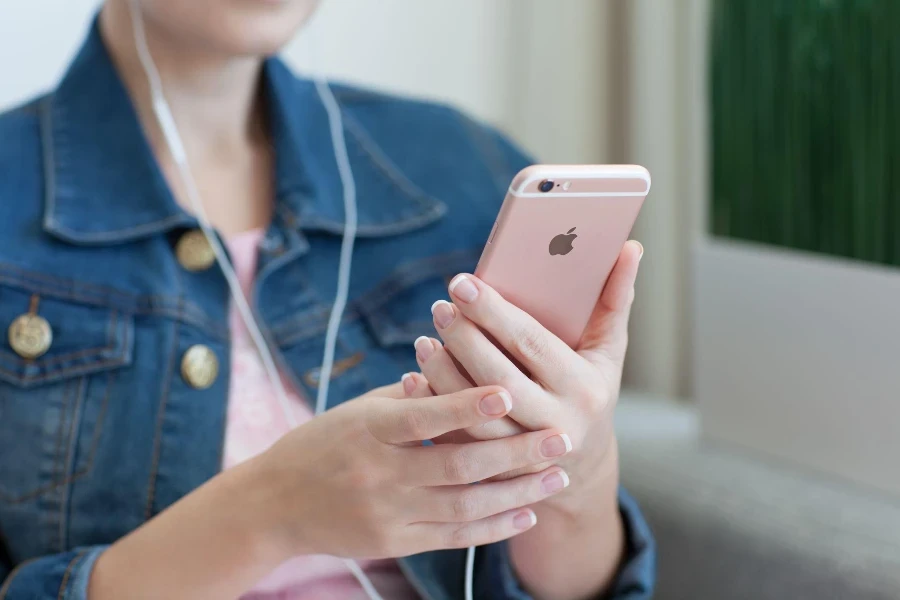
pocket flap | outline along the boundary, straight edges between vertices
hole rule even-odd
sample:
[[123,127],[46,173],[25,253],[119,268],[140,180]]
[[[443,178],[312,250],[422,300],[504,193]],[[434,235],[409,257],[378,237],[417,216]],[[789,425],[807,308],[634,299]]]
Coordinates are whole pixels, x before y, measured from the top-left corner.
[[465,250],[431,257],[402,264],[378,285],[355,302],[356,308],[381,346],[385,347],[410,344],[421,335],[435,336],[435,332],[430,308],[436,300],[449,298],[447,289],[450,279],[460,272],[473,272],[480,255],[480,250]]
[[[80,304],[47,296],[41,296],[17,289],[0,287],[0,325],[3,329],[3,339],[0,343],[0,380],[21,387],[26,387],[53,382],[72,377],[100,372],[130,364],[132,359],[133,333],[133,317],[113,308]],[[23,357],[15,351],[10,335],[10,327],[17,318],[30,312],[40,316],[49,324],[52,336],[49,348],[39,357],[31,359]]]

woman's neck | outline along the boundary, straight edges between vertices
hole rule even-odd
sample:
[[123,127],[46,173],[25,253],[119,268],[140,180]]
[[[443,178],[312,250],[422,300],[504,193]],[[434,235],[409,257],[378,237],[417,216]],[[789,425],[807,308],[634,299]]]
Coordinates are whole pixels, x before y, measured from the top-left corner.
[[[189,159],[192,173],[201,194],[201,203],[211,222],[225,235],[267,225],[271,217],[272,205],[274,160],[265,120],[266,113],[260,90],[262,59],[255,57],[238,57],[217,55],[167,35],[145,17],[144,24],[148,46],[161,79],[165,95]],[[127,0],[106,1],[100,17],[101,34],[120,76],[129,92],[146,135],[176,200],[189,212],[193,212],[184,184],[153,113],[148,81],[137,54]]]
[[[216,55],[195,46],[186,46],[183,40],[174,39],[145,18],[144,23],[148,47],[163,83],[166,98],[188,150],[200,156],[253,142],[261,133],[263,112],[258,91],[262,60],[257,57],[233,57]],[[107,2],[102,10],[100,24],[102,36],[122,78],[131,95],[144,127],[153,131],[155,122],[150,101],[149,86],[136,50],[127,1]]]

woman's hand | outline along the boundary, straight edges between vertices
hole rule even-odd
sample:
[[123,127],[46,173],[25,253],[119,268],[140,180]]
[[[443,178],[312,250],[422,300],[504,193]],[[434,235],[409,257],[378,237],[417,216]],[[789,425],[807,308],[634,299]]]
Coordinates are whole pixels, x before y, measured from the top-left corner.
[[524,506],[538,502],[558,491],[541,484],[546,477],[564,477],[557,466],[511,480],[474,486],[469,484],[537,464],[550,465],[567,451],[560,430],[543,428],[503,439],[425,447],[420,442],[458,429],[475,428],[504,417],[512,406],[508,393],[499,386],[468,389],[415,401],[371,394],[343,404],[289,433],[255,461],[254,469],[267,498],[264,503],[271,518],[270,531],[276,532],[288,554],[327,554],[346,557],[398,557],[435,549],[460,548],[507,539],[534,526],[535,514]]
[[555,493],[541,482],[547,477],[562,477],[560,467],[506,481],[479,485],[467,485],[509,470],[554,460],[561,431],[541,430],[504,439],[458,445],[422,446],[419,440],[436,437],[458,428],[475,427],[505,417],[511,405],[508,392],[497,386],[472,389],[416,401],[403,398],[402,387],[397,383],[349,401],[290,432],[262,455],[224,471],[101,553],[90,578],[90,600],[236,598],[291,556],[314,553],[351,557],[396,557],[434,549],[459,548],[502,540],[534,528],[535,513],[526,507]]
[[[605,287],[580,345],[576,350],[570,348],[526,313],[505,300],[492,288],[472,275],[459,275],[451,282],[449,290],[454,303],[438,302],[432,307],[435,326],[444,343],[426,337],[416,341],[417,360],[431,389],[442,395],[474,385],[501,385],[511,393],[514,405],[508,418],[465,430],[473,439],[491,439],[524,431],[556,428],[567,433],[573,450],[562,462],[573,483],[571,491],[556,497],[550,503],[573,510],[593,500],[591,490],[617,474],[617,457],[612,417],[619,391],[623,362],[627,345],[627,325],[634,292],[634,283],[643,249],[637,242],[630,242],[625,245]],[[412,390],[420,381],[414,378],[406,382]],[[547,465],[535,465],[529,468],[542,468]]]
[[[442,395],[473,385],[501,385],[512,394],[513,407],[507,418],[465,430],[465,437],[483,439],[512,435],[524,430],[555,428],[568,434],[572,451],[560,462],[568,476],[559,475],[554,488],[572,487],[535,505],[540,524],[509,542],[510,557],[523,586],[539,599],[567,600],[601,596],[616,576],[625,547],[625,534],[617,502],[618,458],[612,418],[619,391],[622,368],[627,344],[627,327],[637,271],[643,249],[637,242],[626,243],[603,291],[578,349],[572,350],[524,312],[504,300],[494,289],[470,275],[459,275],[449,285],[453,304],[438,301],[433,308],[435,325],[445,345],[426,337],[416,341],[417,358],[424,377],[414,374],[404,378],[406,393],[417,398],[433,391]],[[540,464],[506,473],[506,477],[544,466]],[[435,440],[440,443],[461,439],[458,433]]]

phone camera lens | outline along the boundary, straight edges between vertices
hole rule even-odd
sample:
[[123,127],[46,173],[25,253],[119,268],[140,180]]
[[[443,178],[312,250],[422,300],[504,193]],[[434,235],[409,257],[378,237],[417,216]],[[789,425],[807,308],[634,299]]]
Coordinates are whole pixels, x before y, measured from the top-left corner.
[[542,180],[539,185],[538,188],[541,192],[546,193],[552,191],[554,187],[554,182],[551,180]]

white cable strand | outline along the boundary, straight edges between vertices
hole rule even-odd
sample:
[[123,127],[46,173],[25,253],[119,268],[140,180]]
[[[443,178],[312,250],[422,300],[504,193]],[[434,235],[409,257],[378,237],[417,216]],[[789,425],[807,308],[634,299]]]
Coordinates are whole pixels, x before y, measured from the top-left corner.
[[467,549],[466,559],[465,578],[464,590],[465,600],[473,600],[474,586],[474,563],[476,547],[472,546]]
[[[297,426],[297,420],[291,408],[286,392],[263,334],[258,326],[232,266],[205,213],[184,146],[164,94],[160,77],[148,47],[138,0],[130,0],[131,16],[137,54],[149,84],[153,111],[182,179],[192,208],[222,270],[240,315],[260,355],[268,377],[275,388],[279,403],[291,430]],[[341,249],[337,293],[326,332],[325,349],[319,377],[316,405],[316,416],[324,411],[327,405],[327,397],[333,365],[337,334],[347,302],[353,250],[357,226],[356,192],[354,179],[346,147],[340,109],[326,81],[319,79],[316,83],[317,92],[327,111],[335,155],[342,183],[345,211],[345,225]],[[352,559],[344,559],[344,563],[358,581],[371,600],[383,600],[363,570]]]
[[329,85],[324,79],[317,77],[315,86],[327,112],[335,156],[342,184],[345,215],[344,233],[342,239],[336,296],[332,309],[326,331],[323,361],[319,372],[316,405],[316,415],[325,410],[332,372],[338,332],[348,298],[353,249],[357,230],[357,211],[355,182],[347,150],[341,112]]
[[189,201],[201,228],[211,247],[225,277],[233,299],[243,321],[259,353],[268,377],[275,389],[277,398],[290,428],[297,427],[297,420],[291,408],[287,395],[270,351],[262,333],[255,320],[248,302],[242,290],[236,274],[228,259],[227,255],[212,227],[202,204],[197,186],[191,171],[187,154],[164,94],[160,77],[148,47],[138,0],[131,0],[131,15],[137,53],[149,84],[153,110],[184,185]]
[[[319,372],[316,405],[316,414],[323,412],[326,406],[336,347],[337,336],[348,298],[353,251],[357,228],[357,211],[355,182],[347,151],[340,108],[327,82],[323,79],[317,77],[316,88],[328,115],[334,152],[342,184],[345,213],[345,222],[341,248],[336,297],[332,309],[326,331],[323,361]],[[344,558],[344,562],[371,600],[383,600],[368,577],[355,561]]]

